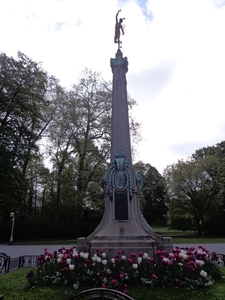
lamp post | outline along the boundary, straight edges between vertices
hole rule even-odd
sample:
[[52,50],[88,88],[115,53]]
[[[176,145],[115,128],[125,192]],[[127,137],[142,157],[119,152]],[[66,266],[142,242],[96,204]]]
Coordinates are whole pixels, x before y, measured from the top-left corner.
[[13,244],[13,233],[14,229],[15,215],[13,211],[12,213],[11,211],[10,216],[12,219],[11,236],[10,234],[10,236],[9,245]]

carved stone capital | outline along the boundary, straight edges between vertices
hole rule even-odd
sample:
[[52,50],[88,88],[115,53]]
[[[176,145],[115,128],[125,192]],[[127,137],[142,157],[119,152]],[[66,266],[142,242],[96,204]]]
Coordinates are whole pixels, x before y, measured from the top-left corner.
[[118,49],[116,54],[116,58],[111,58],[110,60],[110,64],[113,72],[113,68],[116,67],[125,67],[125,70],[127,73],[128,69],[128,62],[127,57],[124,57],[123,59],[123,54],[121,50],[119,49]]

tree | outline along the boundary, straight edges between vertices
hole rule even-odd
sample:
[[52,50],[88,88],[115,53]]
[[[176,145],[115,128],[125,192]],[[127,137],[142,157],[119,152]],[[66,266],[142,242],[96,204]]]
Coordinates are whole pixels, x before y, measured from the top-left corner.
[[[82,74],[77,84],[74,84],[72,88],[65,96],[61,103],[54,122],[49,126],[49,138],[51,142],[51,149],[53,166],[56,174],[56,179],[57,183],[55,199],[56,210],[55,221],[59,221],[60,206],[63,200],[61,192],[62,188],[62,176],[68,165],[72,164],[74,171],[74,180],[73,185],[75,190],[74,197],[74,214],[77,221],[82,218],[84,210],[88,209],[97,211],[96,206],[101,208],[98,212],[102,211],[102,204],[103,200],[102,193],[100,189],[100,181],[108,165],[110,152],[111,128],[111,110],[112,88],[111,83],[103,80],[100,74],[87,69],[85,69]],[[132,122],[132,127],[138,133],[139,123]],[[93,188],[99,185],[98,191],[93,198]],[[131,108],[135,104],[134,100],[130,98],[129,105]]]
[[213,206],[215,198],[213,193],[216,181],[214,179],[213,171],[216,160],[214,155],[210,155],[205,157],[199,157],[195,159],[190,159],[186,161],[180,160],[175,164],[168,166],[164,172],[164,176],[166,180],[171,203],[169,209],[170,217],[175,219],[182,216],[185,219],[192,217],[198,233],[200,234],[208,232],[206,224],[207,216]]
[[134,165],[135,170],[139,172],[143,178],[144,183],[142,190],[142,208],[143,214],[147,222],[152,225],[159,224],[165,224],[167,219],[167,207],[168,197],[166,191],[165,184],[165,180],[155,168],[149,164],[145,164],[140,161]]
[[[48,75],[39,63],[34,62],[25,55],[19,52],[17,60],[2,53],[0,57],[0,180],[5,185],[0,185],[0,198],[4,213],[9,215],[10,210],[20,211],[20,215],[27,216],[29,220],[34,219],[41,219],[44,223],[45,219],[51,218],[56,224],[62,220],[75,220],[79,224],[82,218],[93,217],[99,218],[103,211],[104,205],[100,182],[109,163],[111,132],[111,108],[112,84],[103,80],[100,74],[87,69],[82,73],[79,81],[68,91],[62,88],[54,77]],[[131,119],[131,135],[137,142],[140,136],[139,132],[140,124]],[[135,105],[135,101],[128,96],[128,102],[130,110]],[[48,163],[45,167],[42,162]]]
[[5,183],[0,189],[0,197],[7,207],[12,209],[19,208],[22,203],[26,206],[25,201],[28,181],[26,175],[28,165],[33,156],[37,155],[39,150],[38,143],[47,127],[53,118],[58,98],[57,96],[59,88],[57,80],[53,77],[49,77],[47,73],[42,69],[40,64],[34,62],[21,52],[18,52],[17,60],[11,57],[7,57],[4,53],[0,53],[0,158],[0,180]]

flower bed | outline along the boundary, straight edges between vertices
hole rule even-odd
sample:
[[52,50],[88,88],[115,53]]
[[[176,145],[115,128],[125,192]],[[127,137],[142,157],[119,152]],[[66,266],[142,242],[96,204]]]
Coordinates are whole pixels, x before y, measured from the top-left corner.
[[131,253],[128,257],[124,254],[124,250],[119,250],[116,256],[109,259],[102,250],[97,249],[93,257],[89,257],[89,253],[77,252],[75,247],[68,249],[62,248],[50,254],[45,248],[44,254],[38,257],[39,263],[37,267],[29,271],[26,275],[28,282],[31,286],[56,285],[62,284],[67,285],[71,285],[76,289],[81,285],[107,287],[112,287],[128,294],[128,285],[138,285],[163,286],[161,287],[171,286],[196,289],[202,287],[206,287],[211,285],[222,277],[221,268],[222,263],[219,257],[215,253],[211,253],[201,246],[197,249],[193,248],[181,249],[176,246],[171,254],[164,251],[156,251],[156,258],[149,257],[147,253],[140,252],[139,254]]

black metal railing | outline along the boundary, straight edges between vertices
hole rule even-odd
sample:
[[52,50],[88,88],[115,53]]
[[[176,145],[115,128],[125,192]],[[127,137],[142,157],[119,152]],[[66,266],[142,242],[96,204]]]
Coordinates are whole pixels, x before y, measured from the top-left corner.
[[[38,256],[36,255],[26,255],[18,257],[12,257],[8,256],[4,253],[0,253],[0,275],[7,273],[11,271],[17,270],[21,268],[23,268],[36,267],[38,264]],[[222,265],[225,266],[225,254],[217,254],[220,258],[222,262]]]
[[8,256],[4,253],[0,253],[0,275],[3,274],[7,273],[11,271],[17,270],[21,268],[36,267],[38,264],[38,256],[36,255],[26,255],[18,257],[12,257]]

